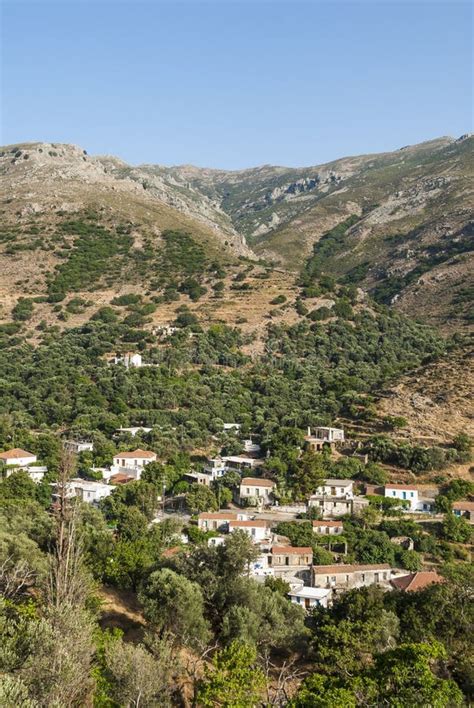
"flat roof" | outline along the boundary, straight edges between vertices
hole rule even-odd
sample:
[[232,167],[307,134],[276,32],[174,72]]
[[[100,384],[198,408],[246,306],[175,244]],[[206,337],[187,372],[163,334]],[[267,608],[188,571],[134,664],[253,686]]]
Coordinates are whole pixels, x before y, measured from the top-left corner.
[[302,588],[291,590],[288,593],[289,596],[298,597],[309,598],[322,599],[326,597],[331,593],[331,589],[308,587],[310,586],[303,586]]
[[349,486],[353,485],[354,481],[355,480],[349,479],[344,479],[328,478],[318,486]]
[[394,489],[418,491],[418,489],[415,485],[397,483],[391,484],[390,483],[385,485],[385,489]]

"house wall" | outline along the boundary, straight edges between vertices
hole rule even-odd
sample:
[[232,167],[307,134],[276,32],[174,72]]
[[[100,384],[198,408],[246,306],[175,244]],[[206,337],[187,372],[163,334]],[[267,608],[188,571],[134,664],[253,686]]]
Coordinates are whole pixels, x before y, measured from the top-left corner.
[[384,493],[384,497],[389,498],[409,501],[411,509],[416,509],[418,502],[418,494],[417,490],[391,489],[385,488]]
[[386,570],[370,570],[345,573],[336,573],[320,575],[313,572],[313,583],[314,587],[319,587],[323,588],[332,587],[344,589],[349,589],[377,584],[383,584],[389,582],[391,578],[391,569]]
[[2,460],[2,464],[8,467],[12,466],[21,467],[25,467],[36,462],[38,458],[34,455],[21,458],[16,458],[8,460]]
[[271,554],[271,563],[269,557],[269,562],[272,567],[281,566],[306,566],[311,565],[313,559],[312,554]]

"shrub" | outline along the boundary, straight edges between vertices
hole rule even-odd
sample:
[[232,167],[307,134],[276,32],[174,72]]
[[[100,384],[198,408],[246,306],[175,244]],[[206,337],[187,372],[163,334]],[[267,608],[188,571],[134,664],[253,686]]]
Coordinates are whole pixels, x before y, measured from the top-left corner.
[[275,305],[277,305],[285,303],[287,300],[286,296],[282,294],[270,301],[270,304]]
[[26,321],[32,318],[34,309],[33,300],[29,298],[20,297],[17,302],[12,311],[12,316],[13,320],[18,321]]

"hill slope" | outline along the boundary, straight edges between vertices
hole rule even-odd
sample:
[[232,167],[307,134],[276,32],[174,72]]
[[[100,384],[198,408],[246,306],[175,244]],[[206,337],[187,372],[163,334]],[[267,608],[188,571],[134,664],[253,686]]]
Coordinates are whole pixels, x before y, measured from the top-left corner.
[[[155,168],[156,172],[204,194],[228,214],[235,229],[246,237],[257,254],[277,260],[287,268],[298,269],[324,235],[330,234],[316,251],[320,269],[371,290],[379,301],[449,330],[467,327],[471,323],[468,306],[472,296],[472,251],[474,246],[472,213],[473,187],[473,137],[465,136],[459,139],[443,138],[389,153],[340,159],[325,165],[298,169],[268,166],[236,172],[205,170],[189,167]],[[352,216],[353,224],[343,231],[329,232]]]
[[[234,313],[237,319],[257,313],[257,320],[265,315],[278,292],[287,297],[294,288],[294,274],[310,259],[305,268],[308,283],[325,272],[370,292],[376,300],[448,331],[465,330],[471,325],[473,225],[472,214],[472,138],[465,136],[459,139],[442,138],[389,153],[343,158],[324,165],[302,168],[265,166],[236,172],[183,166],[169,168],[156,165],[130,166],[114,157],[91,157],[75,146],[33,143],[6,147],[0,153],[0,177],[10,196],[3,203],[0,245],[3,273],[1,291],[6,319],[20,295],[41,296],[57,287],[51,284],[57,273],[69,270],[63,263],[83,245],[70,222],[83,219],[86,212],[94,212],[96,228],[129,230],[129,243],[115,244],[113,257],[103,253],[96,270],[102,274],[86,284],[88,269],[68,292],[95,291],[98,303],[107,304],[115,295],[139,289],[160,297],[166,291],[180,292],[185,278],[197,280],[208,292],[200,297],[201,304],[208,302],[207,317],[232,318],[230,310],[209,298],[210,288],[220,279],[229,289],[235,277],[245,278],[242,258],[263,258],[278,263],[279,274],[254,264],[254,275],[265,276],[267,281],[255,281],[251,298],[242,287]],[[164,243],[162,235],[167,229],[190,233],[192,244],[180,244],[172,266],[169,251],[177,246]],[[82,261],[95,262],[98,250],[86,251]],[[37,317],[48,315],[48,307],[38,308]],[[162,317],[169,317],[165,306]]]

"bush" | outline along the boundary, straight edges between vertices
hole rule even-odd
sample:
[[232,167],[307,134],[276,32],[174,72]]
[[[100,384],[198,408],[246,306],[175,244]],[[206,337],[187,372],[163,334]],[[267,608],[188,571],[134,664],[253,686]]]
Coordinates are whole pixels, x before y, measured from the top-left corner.
[[12,316],[13,320],[18,321],[25,321],[30,320],[33,314],[34,308],[33,300],[29,298],[20,297],[17,302],[12,311]]
[[287,300],[286,296],[284,295],[280,295],[271,300],[270,303],[272,305],[277,305],[285,303]]

